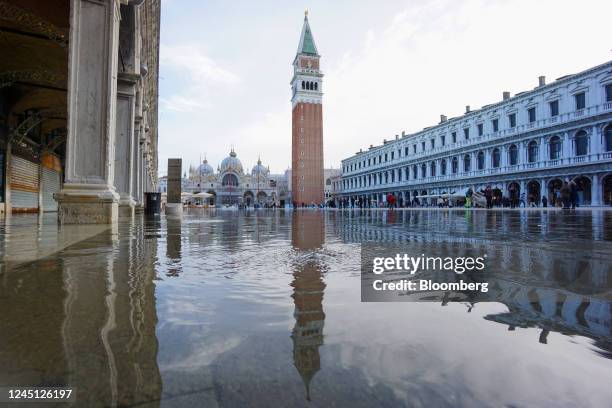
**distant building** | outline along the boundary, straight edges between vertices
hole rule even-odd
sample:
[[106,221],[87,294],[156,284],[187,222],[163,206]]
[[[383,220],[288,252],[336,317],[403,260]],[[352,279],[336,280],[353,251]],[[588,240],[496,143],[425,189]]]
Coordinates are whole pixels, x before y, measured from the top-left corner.
[[[251,206],[256,203],[262,205],[284,205],[283,199],[279,193],[279,186],[285,185],[284,177],[280,175],[272,175],[268,167],[264,166],[260,159],[250,172],[245,172],[242,163],[232,148],[230,153],[219,165],[216,172],[206,159],[196,168],[190,167],[188,175],[184,176],[183,191],[193,193],[205,192],[212,195],[208,200],[208,204],[225,205],[242,204]],[[164,185],[161,179],[160,186]]]
[[394,193],[407,202],[418,196],[454,193],[470,188],[479,190],[489,186],[502,192],[504,197],[539,202],[544,195],[550,204],[565,180],[573,179],[577,186],[579,203],[583,205],[612,205],[612,60],[574,75],[564,76],[549,84],[541,76],[535,89],[512,96],[504,91],[503,100],[473,111],[467,106],[465,115],[449,119],[441,114],[440,123],[413,134],[403,134],[378,146],[373,146],[342,161],[342,196],[349,198],[362,198],[383,201],[386,193]]

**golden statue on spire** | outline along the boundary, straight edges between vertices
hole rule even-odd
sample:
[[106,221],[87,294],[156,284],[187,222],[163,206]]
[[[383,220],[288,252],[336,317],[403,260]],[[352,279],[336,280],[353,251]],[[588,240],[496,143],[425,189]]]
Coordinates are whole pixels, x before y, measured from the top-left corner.
[[306,18],[308,15],[308,9],[306,9],[304,13]]

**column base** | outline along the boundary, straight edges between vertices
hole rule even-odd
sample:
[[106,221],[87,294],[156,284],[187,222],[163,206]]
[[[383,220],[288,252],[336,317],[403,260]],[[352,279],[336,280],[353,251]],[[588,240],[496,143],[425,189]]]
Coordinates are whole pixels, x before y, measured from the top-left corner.
[[112,224],[117,222],[118,218],[118,194],[105,186],[79,185],[70,185],[66,184],[60,193],[56,196],[58,203],[58,219],[60,224]]
[[140,214],[144,213],[144,206],[142,204],[138,203],[137,203],[135,207],[135,212],[136,214]]
[[121,197],[119,201],[118,209],[119,211],[118,213],[119,217],[133,217],[135,213],[135,201],[130,197],[125,198]]
[[165,209],[166,215],[182,215],[183,211],[183,207],[182,203],[167,203]]

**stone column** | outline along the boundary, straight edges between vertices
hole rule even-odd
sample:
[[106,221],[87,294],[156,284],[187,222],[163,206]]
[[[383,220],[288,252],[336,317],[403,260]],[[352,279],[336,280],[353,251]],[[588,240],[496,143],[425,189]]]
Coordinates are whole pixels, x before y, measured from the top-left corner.
[[591,187],[592,188],[591,195],[591,205],[594,206],[598,206],[602,205],[601,198],[601,191],[602,187],[600,181],[600,176],[597,174],[593,174],[592,178]]
[[132,193],[135,187],[133,184],[133,173],[135,169],[134,152],[135,148],[134,139],[135,134],[134,130],[135,104],[135,93],[136,79],[128,75],[121,74],[118,81],[117,100],[117,119],[115,151],[115,171],[114,184],[116,189],[119,194],[119,216],[133,216],[134,212],[135,204]]
[[547,199],[548,203],[546,204],[551,207],[551,197],[549,197],[547,183],[546,184],[546,179],[542,178],[540,180],[540,197],[537,199],[541,200],[544,195]]
[[572,157],[573,147],[572,149],[573,140],[570,136],[569,132],[565,132],[563,140],[563,157],[566,164],[569,163],[570,159]]
[[139,122],[135,122],[135,129],[133,137],[133,166],[134,166],[132,174],[132,198],[135,203],[135,212],[139,213],[143,211],[143,203],[141,198],[141,194],[142,188],[140,175],[141,173],[141,147],[139,139],[140,137]]
[[69,49],[68,112],[68,132],[66,146],[65,184],[58,195],[59,209],[58,215],[60,223],[67,224],[84,223],[114,223],[117,219],[119,197],[114,188],[114,156],[118,44],[118,33],[120,16],[118,0],[110,0],[102,2],[87,0],[71,0]]
[[596,126],[592,126],[591,134],[589,140],[590,142],[589,151],[588,153],[593,156],[592,160],[596,160],[599,159],[599,155],[602,151],[602,131],[601,127]]
[[539,153],[538,162],[544,162],[548,160],[548,154],[547,156],[548,148],[547,149],[548,145],[547,139],[543,137],[539,141]]

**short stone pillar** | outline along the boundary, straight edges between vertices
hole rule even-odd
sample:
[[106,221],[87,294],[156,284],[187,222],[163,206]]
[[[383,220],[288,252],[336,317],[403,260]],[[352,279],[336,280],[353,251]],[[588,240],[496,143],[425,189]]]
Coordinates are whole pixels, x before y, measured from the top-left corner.
[[181,186],[182,164],[182,159],[178,158],[173,159],[168,159],[167,192],[166,214],[171,215],[182,214],[182,209],[183,209],[181,197],[182,190]]

